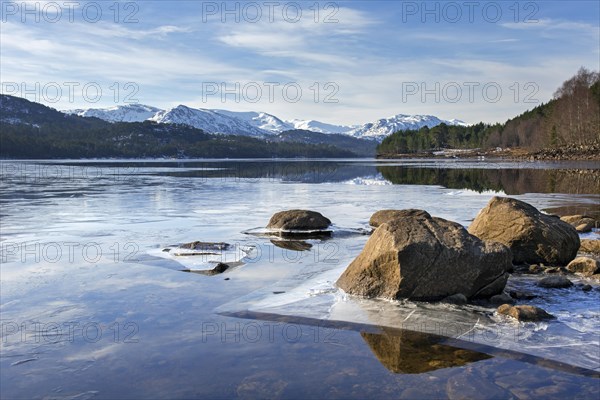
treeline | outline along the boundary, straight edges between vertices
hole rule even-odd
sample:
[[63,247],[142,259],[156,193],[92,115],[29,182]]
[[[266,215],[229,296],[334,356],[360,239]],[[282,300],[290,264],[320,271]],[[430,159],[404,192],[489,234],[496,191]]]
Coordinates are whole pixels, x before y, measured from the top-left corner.
[[218,135],[208,134],[199,129],[183,125],[159,124],[147,121],[136,123],[111,123],[95,118],[87,118],[71,115],[67,115],[45,106],[12,96],[0,95],[0,107],[3,111],[0,115],[0,157],[9,158],[53,159],[58,158],[153,158],[161,157],[178,158],[233,158],[316,157],[320,158],[335,157],[356,157],[356,153],[325,144],[308,144],[296,142],[278,142],[244,136]]
[[377,153],[381,155],[389,154],[391,155],[396,154],[419,153],[434,150],[449,148],[461,149],[462,148],[476,148],[482,146],[486,138],[486,132],[489,126],[483,123],[479,123],[471,126],[450,126],[443,123],[431,128],[423,127],[418,130],[409,130],[396,132],[384,139],[377,149]]
[[486,143],[487,147],[522,147],[533,150],[568,146],[596,144],[600,141],[600,76],[598,72],[590,71],[582,67],[575,76],[565,82],[556,91],[552,100],[520,115],[515,118],[508,120],[505,124],[491,128]]
[[583,145],[597,145],[600,141],[600,74],[582,67],[573,77],[563,83],[554,94],[553,99],[501,124],[490,125],[482,123],[466,127],[440,125],[430,129],[424,128],[417,131],[403,131],[397,132],[386,138],[377,149],[378,155],[388,155],[424,152],[445,148],[482,148],[486,149],[498,147],[507,148],[519,147],[531,150],[536,150]]

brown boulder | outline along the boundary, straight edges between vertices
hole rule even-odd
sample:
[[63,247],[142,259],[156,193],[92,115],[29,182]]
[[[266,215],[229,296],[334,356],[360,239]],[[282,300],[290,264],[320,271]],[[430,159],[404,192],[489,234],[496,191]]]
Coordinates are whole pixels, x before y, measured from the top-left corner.
[[579,237],[576,231],[572,226],[556,217],[541,213],[534,207],[524,202],[511,198],[493,197],[485,208],[481,210],[475,219],[468,228],[469,232],[483,240],[497,241],[506,245],[510,248],[514,257],[512,261],[516,264],[527,263],[531,264],[540,263],[555,265],[565,265],[575,258],[580,244]]
[[424,216],[428,213],[426,211],[415,209],[408,209],[400,210],[389,209],[385,210],[381,210],[374,213],[370,218],[369,224],[374,227],[379,227],[381,224],[389,222],[394,219],[403,217],[408,216]]
[[556,318],[542,309],[534,306],[525,305],[513,306],[508,304],[504,304],[499,306],[497,310],[498,314],[506,315],[516,319],[520,321],[528,321],[532,322]]
[[578,252],[593,254],[600,254],[600,240],[586,239],[581,239],[580,247]]
[[489,297],[502,292],[508,277],[507,271],[512,268],[511,260],[512,256],[508,248],[498,243],[486,243],[471,235],[460,224],[431,216],[424,211],[408,213],[383,224],[376,229],[357,258],[351,263],[336,283],[348,293],[361,296],[393,299],[406,298],[417,300],[439,300],[452,295],[460,293],[468,298]]
[[306,210],[290,210],[279,212],[273,215],[268,223],[267,228],[285,230],[323,230],[327,228],[331,225],[331,221],[318,212]]
[[586,276],[590,276],[600,272],[600,262],[594,259],[587,257],[578,257],[569,263],[566,268],[571,272],[580,274]]
[[594,218],[582,215],[573,215],[569,216],[564,216],[559,219],[575,227],[577,231],[582,233],[589,232],[596,226],[596,221]]

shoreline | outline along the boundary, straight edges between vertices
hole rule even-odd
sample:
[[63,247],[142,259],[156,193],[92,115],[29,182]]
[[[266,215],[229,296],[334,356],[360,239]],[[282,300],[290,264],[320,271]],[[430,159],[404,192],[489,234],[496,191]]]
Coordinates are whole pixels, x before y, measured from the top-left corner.
[[494,158],[504,160],[525,161],[600,161],[600,144],[587,145],[571,146],[563,148],[549,148],[538,150],[530,150],[522,148],[490,149],[449,149],[438,151],[430,151],[418,153],[392,154],[377,154],[376,159],[394,159],[417,158],[438,158],[442,159],[453,158],[463,158],[467,159],[480,158]]

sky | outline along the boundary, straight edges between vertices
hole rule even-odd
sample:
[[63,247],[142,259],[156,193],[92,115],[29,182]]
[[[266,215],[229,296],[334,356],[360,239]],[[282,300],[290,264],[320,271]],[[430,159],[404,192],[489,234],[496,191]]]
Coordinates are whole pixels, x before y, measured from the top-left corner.
[[338,124],[361,124],[397,114],[429,114],[445,119],[459,119],[468,123],[501,122],[551,99],[555,90],[581,67],[600,70],[600,2],[594,1],[331,1],[114,1],[1,1],[0,35],[0,78],[3,93],[23,97],[58,109],[99,108],[138,102],[166,109],[185,103],[189,107],[266,112],[283,119],[309,119]]

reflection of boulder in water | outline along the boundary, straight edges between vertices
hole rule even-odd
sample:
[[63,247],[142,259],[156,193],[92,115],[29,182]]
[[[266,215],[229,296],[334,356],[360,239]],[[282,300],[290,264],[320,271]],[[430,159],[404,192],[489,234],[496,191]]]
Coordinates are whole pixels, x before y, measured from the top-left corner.
[[463,349],[439,343],[443,338],[418,332],[404,330],[394,334],[387,332],[381,334],[361,333],[361,335],[379,361],[389,370],[395,373],[414,374],[422,373],[444,368],[462,366],[470,363],[493,358],[489,354]]
[[289,240],[301,241],[305,239],[328,239],[332,237],[332,231],[323,230],[323,231],[287,231],[279,231],[269,232],[265,234],[268,236],[274,236]]
[[[242,232],[245,234],[261,237],[272,238],[273,241],[303,241],[312,239],[317,240],[326,240],[333,237],[333,231],[329,230],[313,230],[309,231],[305,230],[263,230],[259,228],[249,230]],[[355,234],[363,234],[361,233],[352,233]]]
[[287,250],[298,251],[306,251],[311,249],[312,245],[306,241],[298,240],[271,240],[271,243],[276,246]]
[[218,275],[226,271],[235,266],[243,265],[243,263],[239,262],[230,263],[229,264],[223,263],[217,263],[213,269],[207,270],[195,270],[185,269],[181,271],[188,272],[202,275],[211,276]]

